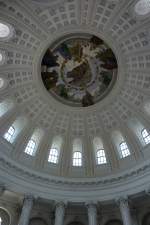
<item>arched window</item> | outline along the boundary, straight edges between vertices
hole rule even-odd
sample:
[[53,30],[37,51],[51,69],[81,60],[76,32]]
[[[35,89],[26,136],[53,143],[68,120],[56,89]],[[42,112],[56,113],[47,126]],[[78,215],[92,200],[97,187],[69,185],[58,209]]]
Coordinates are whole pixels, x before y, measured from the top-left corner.
[[97,162],[98,165],[105,164],[107,163],[106,157],[104,149],[99,149],[101,150],[98,150],[96,154]]
[[35,156],[36,152],[39,147],[44,134],[44,131],[42,129],[38,128],[36,128],[33,133],[28,142],[24,151],[25,153],[31,156]]
[[11,140],[13,137],[15,133],[15,129],[12,125],[4,135],[4,138],[9,142],[11,142]]
[[150,142],[150,135],[146,129],[143,129],[141,133],[144,140],[145,144],[149,144]]
[[96,163],[97,165],[106,164],[107,162],[105,151],[103,145],[103,143],[101,139],[102,138],[96,137],[93,139],[94,151],[95,149]]
[[139,16],[143,16],[148,14],[149,12],[150,14],[150,0],[139,0],[135,5],[135,11]]
[[82,165],[82,140],[79,138],[77,138],[73,140],[73,152],[72,165],[77,167],[81,167]]
[[82,153],[80,152],[74,152],[73,155],[73,166],[80,167],[82,166]]
[[35,154],[35,149],[36,145],[35,141],[31,139],[31,141],[30,139],[25,149],[25,153],[32,156]]
[[122,142],[121,144],[120,142],[120,149],[121,157],[124,158],[130,155],[131,154],[126,142]]
[[48,160],[48,162],[56,164],[59,162],[59,156],[61,149],[63,140],[61,136],[55,136],[53,139],[53,140],[50,150]]
[[51,148],[53,149],[50,149],[49,157],[48,158],[48,162],[50,162],[56,164],[58,163],[58,158],[59,154],[57,149],[55,148]]

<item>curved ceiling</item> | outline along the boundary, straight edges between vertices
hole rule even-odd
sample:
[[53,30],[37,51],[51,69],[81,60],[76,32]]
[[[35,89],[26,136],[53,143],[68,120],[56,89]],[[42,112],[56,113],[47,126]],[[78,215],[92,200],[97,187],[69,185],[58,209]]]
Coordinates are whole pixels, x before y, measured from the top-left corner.
[[[35,176],[37,184],[43,178],[43,184],[49,180],[58,184],[62,182],[75,182],[75,185],[84,183],[97,182],[99,185],[102,179],[104,183],[118,182],[119,177],[122,179],[130,177],[142,168],[149,168],[149,145],[146,145],[141,134],[144,128],[149,132],[150,124],[150,106],[149,102],[150,73],[149,34],[148,30],[150,25],[149,17],[142,17],[136,14],[134,8],[137,1],[133,0],[128,1],[124,0],[120,1],[108,0],[80,0],[52,1],[29,1],[9,0],[0,2],[0,22],[11,26],[13,34],[8,40],[0,39],[0,49],[4,56],[5,60],[3,65],[0,64],[1,69],[0,76],[4,82],[3,88],[0,88],[0,99],[2,104],[2,115],[0,120],[1,148],[1,175],[4,177],[5,172],[10,165],[10,177],[16,173],[16,183],[21,174]],[[66,35],[87,34],[96,36],[104,40],[111,48],[115,54],[118,62],[118,74],[116,82],[114,86],[107,96],[96,104],[85,108],[66,105],[56,99],[48,93],[42,82],[41,75],[41,61],[48,47]],[[72,167],[72,152],[74,139],[82,139],[83,166],[79,167]],[[58,136],[62,138],[61,150],[59,154],[59,160],[57,164],[48,162],[49,150],[53,144],[54,138]],[[107,163],[102,165],[97,165],[93,141],[95,137],[99,137],[106,154]],[[3,138],[5,133],[12,124],[17,130],[13,142],[9,143]],[[36,153],[32,156],[24,152],[28,142],[31,138],[36,140]],[[128,157],[120,158],[119,147],[121,142],[125,142],[130,150]]]

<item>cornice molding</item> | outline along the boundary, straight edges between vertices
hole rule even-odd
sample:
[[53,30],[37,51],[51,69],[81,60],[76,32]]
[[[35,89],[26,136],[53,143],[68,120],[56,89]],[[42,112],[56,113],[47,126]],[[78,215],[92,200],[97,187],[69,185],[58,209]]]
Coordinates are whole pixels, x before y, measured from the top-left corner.
[[64,185],[69,186],[67,185],[75,186],[79,186],[86,185],[86,187],[89,187],[94,185],[96,186],[103,185],[116,184],[114,183],[119,182],[123,181],[124,182],[131,178],[136,177],[142,175],[148,171],[150,171],[150,162],[146,164],[140,166],[129,171],[127,171],[122,174],[111,176],[111,178],[96,178],[74,179],[54,177],[47,176],[37,173],[19,165],[18,165],[12,161],[8,160],[5,158],[1,156],[0,157],[0,164],[1,170],[5,170],[9,171],[10,174],[17,176],[21,176],[23,178],[27,178],[27,179],[32,181],[33,182],[39,182],[46,185],[54,184],[57,185]]

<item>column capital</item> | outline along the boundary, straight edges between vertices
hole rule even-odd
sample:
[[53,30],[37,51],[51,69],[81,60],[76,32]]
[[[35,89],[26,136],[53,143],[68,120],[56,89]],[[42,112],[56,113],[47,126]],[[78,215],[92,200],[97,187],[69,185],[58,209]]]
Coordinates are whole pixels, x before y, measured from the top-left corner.
[[129,206],[129,201],[128,196],[121,196],[119,197],[115,200],[118,206],[119,204],[119,206],[124,205]]
[[122,217],[123,223],[125,225],[132,225],[132,220],[130,210],[129,204],[129,200],[128,197],[124,196],[126,197],[122,197],[118,198],[118,202],[117,200],[119,206]]
[[30,204],[34,202],[34,196],[29,194],[26,194],[24,197],[23,203],[26,204]]
[[67,204],[67,200],[66,202],[62,201],[55,201],[55,207],[58,208],[56,207],[66,208]]

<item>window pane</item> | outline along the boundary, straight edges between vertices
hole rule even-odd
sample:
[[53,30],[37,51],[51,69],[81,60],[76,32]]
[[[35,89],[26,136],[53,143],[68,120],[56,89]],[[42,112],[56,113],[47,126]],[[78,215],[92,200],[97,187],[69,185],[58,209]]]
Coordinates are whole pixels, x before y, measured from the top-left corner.
[[124,158],[130,155],[130,152],[126,143],[127,142],[122,142],[120,145],[120,149],[122,158]]
[[54,148],[50,150],[48,161],[49,162],[56,164],[58,163],[58,150]]
[[149,144],[150,142],[150,135],[146,129],[145,128],[142,132],[142,136],[144,140],[145,144]]
[[80,152],[74,152],[73,155],[73,166],[78,166],[78,167],[82,166],[82,153]]
[[15,130],[13,126],[12,125],[4,135],[4,138],[9,142],[11,142],[11,140],[15,132]]
[[107,162],[107,161],[104,149],[99,150],[97,152],[97,156],[96,154],[97,158],[97,163],[98,165],[102,164],[106,164]]
[[35,148],[36,144],[34,140],[30,140],[27,145],[25,149],[25,153],[29,154],[29,155],[33,156],[35,152]]

